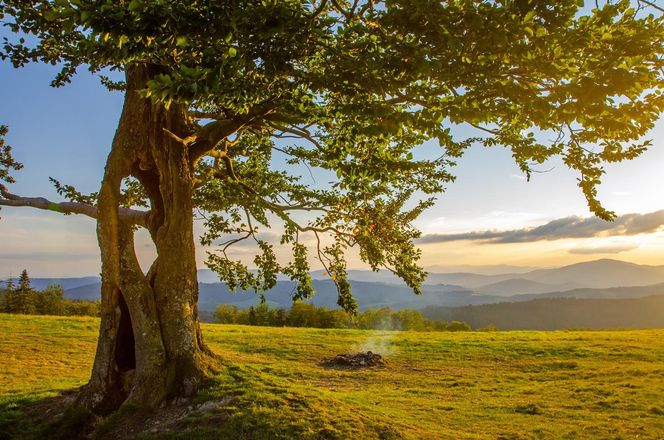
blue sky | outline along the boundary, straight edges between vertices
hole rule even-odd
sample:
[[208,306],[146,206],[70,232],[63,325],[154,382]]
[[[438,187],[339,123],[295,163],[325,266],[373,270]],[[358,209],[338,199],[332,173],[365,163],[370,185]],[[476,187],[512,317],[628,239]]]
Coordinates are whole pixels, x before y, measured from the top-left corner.
[[[57,69],[51,66],[31,65],[17,71],[7,63],[0,63],[0,97],[0,123],[9,126],[8,142],[13,146],[16,159],[24,163],[25,168],[16,174],[17,183],[11,186],[12,192],[27,196],[42,196],[55,200],[59,199],[47,178],[52,176],[85,192],[97,191],[101,179],[104,163],[121,110],[122,93],[109,93],[88,72],[81,72],[68,87],[54,89],[48,86]],[[455,170],[457,181],[451,184],[436,206],[425,213],[416,223],[427,234],[452,234],[490,230],[511,230],[538,226],[559,218],[590,215],[576,183],[576,176],[559,161],[553,161],[541,167],[549,172],[534,175],[532,182],[526,182],[506,150],[474,147],[462,158]],[[92,275],[100,272],[94,222],[87,218],[61,215],[25,208],[3,208],[0,214],[0,278],[26,269],[35,276],[63,276]],[[506,264],[551,266],[607,257],[649,264],[664,264],[664,234],[661,229],[638,235],[611,234],[520,243],[498,244],[471,240],[422,244],[424,265]],[[644,214],[664,209],[664,124],[662,120],[648,137],[654,139],[654,147],[643,156],[631,162],[609,167],[599,196],[607,207],[620,214],[637,213]],[[152,253],[146,236],[138,239],[138,255],[147,263]],[[357,258],[351,256],[350,267],[362,267]],[[204,252],[202,248],[199,257],[201,268]]]

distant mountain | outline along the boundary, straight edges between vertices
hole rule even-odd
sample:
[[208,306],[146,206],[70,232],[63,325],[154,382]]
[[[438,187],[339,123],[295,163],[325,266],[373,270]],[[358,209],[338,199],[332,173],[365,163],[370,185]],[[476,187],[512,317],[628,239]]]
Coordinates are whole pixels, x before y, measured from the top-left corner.
[[473,289],[477,293],[482,294],[504,296],[509,296],[523,294],[536,294],[549,292],[570,290],[579,286],[571,283],[560,285],[554,285],[541,283],[522,278],[513,278],[506,280],[486,285]]
[[[663,293],[664,285],[664,266],[647,266],[613,260],[598,260],[552,269],[539,269],[523,273],[492,275],[473,273],[432,273],[423,287],[423,295],[417,296],[391,273],[356,270],[348,271],[360,309],[388,306],[394,309],[419,309],[431,306],[444,306],[448,307],[494,303],[507,300],[515,302],[529,301],[533,299],[570,297],[583,298],[634,298]],[[219,304],[233,304],[243,309],[259,303],[259,296],[252,292],[230,292],[224,284],[218,282],[217,275],[208,270],[199,270],[199,310],[213,310]],[[93,300],[100,299],[100,277],[83,277],[79,278],[36,278],[31,281],[35,289],[43,289],[48,285],[57,283],[63,286],[66,298]],[[333,284],[320,270],[312,273],[317,293],[311,302],[319,306],[336,307],[337,294]],[[268,303],[276,307],[289,307],[295,287],[294,282],[280,278],[276,286],[265,295]]]
[[[353,291],[361,310],[386,306],[396,309],[420,309],[430,306],[439,306],[454,307],[495,303],[503,301],[522,302],[544,298],[563,298],[567,297],[586,298],[635,298],[664,293],[664,284],[649,286],[641,286],[600,289],[591,289],[587,288],[539,294],[527,294],[508,296],[481,294],[456,286],[449,285],[423,286],[423,295],[414,295],[408,287],[382,283],[372,283],[352,281]],[[260,297],[252,291],[230,292],[223,283],[199,283],[199,310],[213,311],[220,304],[230,304],[242,309],[260,304]],[[278,281],[276,286],[265,294],[267,303],[274,307],[290,308],[295,287],[294,281]],[[329,280],[314,280],[313,285],[317,292],[311,301],[314,305],[336,308],[337,294],[334,284]],[[65,290],[65,297],[69,299],[86,300],[98,300],[100,296],[100,282]]]
[[422,310],[423,315],[430,319],[448,321],[462,321],[468,323],[474,329],[492,325],[501,330],[559,330],[569,328],[605,329],[616,328],[664,328],[664,294],[635,299],[588,299],[566,298],[544,298],[523,302],[499,303],[460,307],[443,307],[431,306]]
[[[100,277],[96,276],[88,276],[90,277],[68,278],[30,278],[31,286],[37,290],[42,290],[51,285],[60,285],[64,290],[73,289],[82,286],[98,283],[100,283]],[[0,283],[0,287],[4,287],[6,280],[2,280]],[[17,278],[14,278],[14,282],[17,283]]]
[[448,273],[471,273],[483,275],[517,274],[529,272],[542,268],[527,266],[519,266],[500,264],[502,265],[439,265],[425,266],[424,269],[432,273],[439,273],[443,274]]
[[[347,271],[348,277],[350,280],[364,282],[369,282],[404,285],[403,281],[392,273],[386,270],[376,272],[369,270],[354,270],[352,269]],[[312,280],[329,280],[329,277],[323,270],[311,271]]]
[[75,300],[82,300],[93,301],[100,300],[101,290],[101,283],[98,281],[94,283],[76,287],[68,289],[65,289],[64,294],[65,298]]
[[[606,288],[628,286],[643,286],[664,283],[664,266],[649,266],[608,259],[603,259],[565,266],[561,268],[525,270],[530,268],[506,265],[482,266],[431,266],[427,268],[430,272],[425,285],[454,285],[478,293],[503,296],[563,291],[578,288]],[[389,271],[374,272],[369,270],[348,270],[349,280],[361,282],[389,284],[404,286],[404,282]],[[85,277],[83,278],[42,278],[33,280],[35,287],[41,288],[50,283],[60,282],[66,290],[100,281],[98,277]],[[199,283],[215,284],[219,282],[218,276],[208,269],[198,270]],[[319,270],[312,272],[312,279],[317,280],[329,280],[326,274]],[[437,272],[434,270],[445,270],[468,267],[468,272]],[[280,276],[279,281],[288,281],[286,277]]]
[[664,283],[664,266],[649,266],[608,259],[603,259],[587,262],[579,263],[555,269],[546,269],[533,271],[525,274],[523,278],[542,283],[555,284],[574,283],[581,287],[605,288],[627,286],[641,286]]
[[[372,283],[352,281],[353,292],[361,309],[389,306],[394,309],[418,309],[434,304],[456,305],[479,304],[489,301],[497,301],[501,298],[473,294],[472,292],[456,286],[427,286],[422,295],[414,295],[410,289],[404,286],[399,286],[380,283]],[[259,303],[260,297],[252,291],[246,291],[230,292],[224,284],[218,283],[200,283],[199,288],[199,309],[204,310],[214,310],[218,304],[232,304],[242,309]],[[266,300],[271,306],[289,308],[292,302],[292,298],[296,285],[294,281],[278,281],[276,286],[265,294]],[[311,301],[314,305],[332,308],[337,308],[337,292],[332,280],[314,280],[313,284],[316,294]]]
[[[408,287],[377,283],[369,283],[354,281],[352,285],[354,294],[361,309],[389,306],[394,309],[418,309],[431,305],[441,305],[456,306],[499,301],[501,298],[496,296],[478,295],[457,286],[425,286],[424,290],[422,295],[415,295]],[[231,304],[243,309],[260,303],[260,297],[252,291],[244,291],[230,292],[224,283],[199,283],[199,309],[211,311],[215,309],[218,304]],[[266,300],[271,306],[289,308],[292,302],[292,298],[296,285],[294,281],[278,281],[276,286],[265,294]],[[332,280],[313,280],[313,286],[317,293],[311,301],[314,305],[337,308],[337,292]],[[96,300],[100,298],[100,283],[96,283],[65,290],[65,297],[69,299]]]
[[[494,275],[490,275],[468,272],[446,273],[430,273],[425,282],[427,284],[442,284],[455,285],[481,293],[487,293],[504,296],[527,293],[542,293],[546,291],[561,291],[576,288],[606,288],[628,286],[643,286],[664,283],[664,266],[649,266],[608,259],[585,262],[552,269],[540,269],[523,273],[509,273]],[[368,271],[354,271],[349,278],[370,281],[379,279],[379,275]],[[527,290],[529,284],[526,282],[531,282],[532,291]]]
[[509,297],[510,300],[524,301],[539,298],[573,298],[596,299],[618,299],[637,298],[655,295],[664,295],[664,283],[647,286],[618,287],[601,289],[582,288],[558,292],[551,292],[540,294],[526,294]]

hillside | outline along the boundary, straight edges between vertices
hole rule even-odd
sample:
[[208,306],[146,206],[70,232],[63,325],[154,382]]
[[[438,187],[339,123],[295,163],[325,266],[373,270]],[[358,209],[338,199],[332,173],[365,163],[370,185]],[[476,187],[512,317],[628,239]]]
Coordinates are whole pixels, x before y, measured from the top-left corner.
[[[424,439],[492,439],[629,438],[658,439],[664,437],[664,342],[664,330],[603,332],[501,332],[431,333],[350,331],[203,325],[204,336],[212,349],[223,357],[224,366],[211,388],[193,400],[168,406],[152,414],[142,413],[122,419],[112,419],[97,427],[98,438],[109,439],[142,435],[142,439]],[[69,425],[53,424],[52,416],[69,397],[55,398],[59,393],[84,384],[89,373],[96,340],[98,320],[90,318],[23,317],[0,314],[0,357],[8,360],[0,371],[0,439],[67,438]],[[387,365],[361,370],[330,369],[319,365],[324,358],[361,349],[376,349],[386,357]]]
[[453,321],[454,320],[467,322],[473,328],[481,328],[491,324],[501,330],[558,330],[568,328],[583,328],[598,329],[621,328],[664,328],[664,295],[632,299],[589,299],[567,298],[543,298],[522,302],[507,302],[459,307],[444,307],[432,306],[421,310],[424,316],[433,320]]
[[510,279],[486,285],[484,285],[474,289],[474,291],[480,294],[491,295],[498,295],[502,296],[524,294],[535,294],[551,292],[562,289],[565,290],[574,288],[574,284],[560,285],[553,285],[541,283],[521,278],[510,278]]

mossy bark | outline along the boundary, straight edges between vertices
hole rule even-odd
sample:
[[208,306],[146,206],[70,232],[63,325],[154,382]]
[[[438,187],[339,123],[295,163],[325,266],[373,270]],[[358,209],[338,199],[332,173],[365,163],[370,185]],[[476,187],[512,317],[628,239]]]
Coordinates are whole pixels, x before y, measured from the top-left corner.
[[[127,87],[122,115],[107,162],[98,202],[98,239],[101,252],[102,275],[101,325],[97,350],[90,382],[82,390],[78,403],[100,414],[112,412],[125,403],[146,407],[156,407],[167,399],[194,394],[214,363],[214,356],[202,341],[197,309],[198,291],[193,230],[193,162],[186,147],[169,133],[185,137],[190,130],[185,108],[174,104],[168,109],[153,104],[138,93],[159,70],[150,66],[134,65],[127,68]],[[142,272],[135,254],[132,227],[123,223],[118,214],[121,201],[121,187],[123,179],[131,175],[141,182],[150,199],[149,231],[157,251],[157,258],[146,275]]]

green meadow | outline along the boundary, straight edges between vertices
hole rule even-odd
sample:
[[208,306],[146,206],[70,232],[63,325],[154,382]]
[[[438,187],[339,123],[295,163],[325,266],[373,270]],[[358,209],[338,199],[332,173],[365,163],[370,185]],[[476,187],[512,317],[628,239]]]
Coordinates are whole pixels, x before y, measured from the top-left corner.
[[[334,439],[660,439],[664,438],[664,330],[614,331],[407,332],[278,328],[207,324],[202,326],[209,346],[221,356],[223,366],[210,386],[193,400],[162,409],[162,414],[138,414],[133,424],[113,416],[98,423],[91,435],[96,438],[233,439],[309,438]],[[46,404],[84,384],[89,376],[96,343],[98,319],[89,318],[0,315],[0,438],[67,438],[66,422],[49,417]],[[387,365],[357,370],[326,368],[320,362],[337,354],[370,349],[384,355]]]

